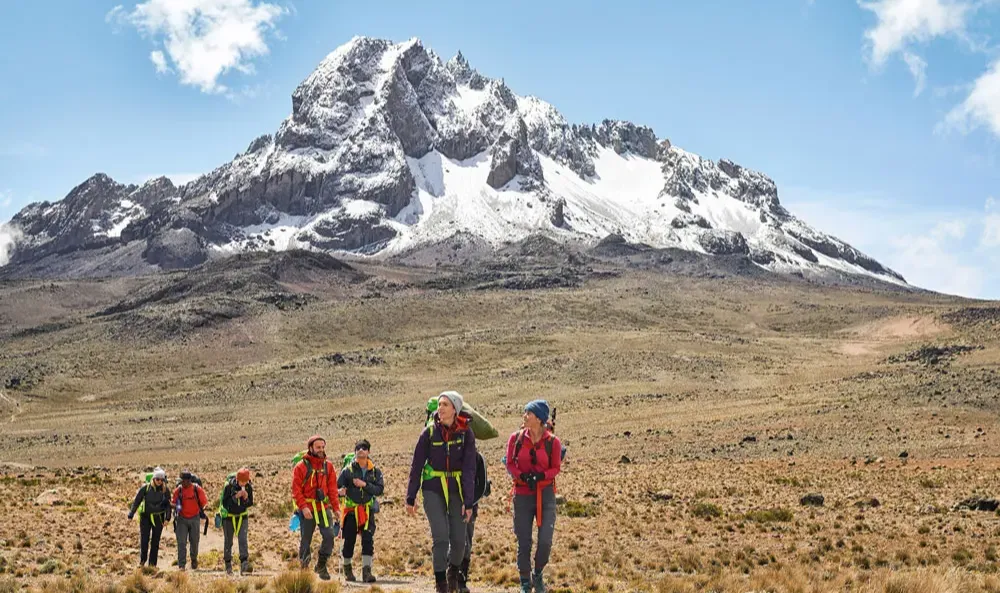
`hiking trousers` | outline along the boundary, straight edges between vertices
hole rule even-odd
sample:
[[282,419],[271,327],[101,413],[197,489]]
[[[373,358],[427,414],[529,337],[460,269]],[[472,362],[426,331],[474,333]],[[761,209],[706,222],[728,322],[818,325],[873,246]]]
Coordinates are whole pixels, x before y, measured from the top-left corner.
[[449,495],[450,507],[446,505],[443,496],[433,491],[423,490],[423,507],[428,518],[430,524],[433,546],[433,569],[436,573],[446,571],[449,565],[461,566],[465,553],[467,535],[466,526],[462,516],[462,500],[455,480],[449,480],[451,486]]
[[[248,561],[249,557],[248,548],[248,530],[249,516],[244,516],[241,523],[238,518],[230,517],[224,518],[222,524],[224,539],[224,545],[223,556],[224,562],[228,564],[232,562],[232,551],[234,536],[235,534],[238,541],[239,559],[241,563]],[[234,523],[240,523],[239,534],[234,533],[235,528]]]
[[[301,534],[300,539],[299,557],[302,568],[308,567],[311,560],[311,546],[313,535],[317,527],[316,517],[309,519],[301,516],[300,525]],[[318,554],[320,560],[329,558],[334,551],[335,525],[334,518],[331,509],[323,509],[327,517],[327,528],[320,524],[318,528],[322,539]]]
[[[344,541],[343,545],[342,554],[344,559],[350,559],[353,557],[359,530],[356,521],[356,515],[352,512],[348,512],[344,519],[342,527],[342,533]],[[362,556],[374,556],[374,534],[375,528],[374,517],[370,517],[369,521],[370,525],[369,529],[365,529],[363,524],[360,529],[362,544]]]
[[184,518],[177,516],[174,521],[178,552],[177,559],[177,566],[182,569],[186,567],[188,542],[190,541],[190,553],[192,568],[197,567],[198,550],[201,532],[201,521],[200,517],[196,516],[192,518]]
[[154,525],[151,519],[151,515],[145,514],[141,514],[139,523],[140,529],[140,564],[146,564],[148,559],[149,565],[155,567],[157,564],[159,547],[163,526],[164,513],[156,515],[156,524]]
[[[536,525],[536,494],[528,495],[515,495],[513,506],[513,526],[517,541],[517,567],[522,579],[531,577],[532,571],[531,554],[533,533]],[[541,525],[538,529],[538,540],[534,560],[534,573],[541,573],[549,561],[554,533],[556,518],[556,504],[554,491],[551,485],[542,490],[542,518]]]

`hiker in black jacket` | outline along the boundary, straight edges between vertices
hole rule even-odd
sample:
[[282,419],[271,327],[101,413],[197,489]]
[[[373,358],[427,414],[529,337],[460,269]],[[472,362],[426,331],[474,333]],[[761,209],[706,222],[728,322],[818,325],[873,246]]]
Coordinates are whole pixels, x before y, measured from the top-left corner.
[[226,512],[222,523],[224,538],[224,559],[226,574],[232,574],[232,550],[234,534],[238,540],[240,565],[240,575],[250,573],[248,546],[248,509],[254,505],[253,487],[250,478],[250,469],[242,468],[236,472],[235,477],[226,483],[221,497],[222,505]]
[[355,444],[355,456],[350,465],[343,468],[338,479],[338,487],[345,497],[341,507],[343,515],[341,523],[344,540],[343,549],[343,559],[345,580],[352,582],[356,580],[352,567],[352,562],[357,535],[361,532],[362,542],[362,581],[368,583],[376,582],[376,578],[372,574],[374,546],[375,519],[374,515],[377,509],[375,497],[383,495],[384,489],[384,482],[381,470],[376,467],[369,456],[371,445],[366,439]]
[[128,519],[132,520],[138,512],[140,531],[140,566],[146,565],[148,559],[149,566],[157,566],[158,553],[163,525],[171,520],[171,493],[166,484],[166,473],[162,468],[156,467],[150,482],[140,487],[137,492],[128,513]]

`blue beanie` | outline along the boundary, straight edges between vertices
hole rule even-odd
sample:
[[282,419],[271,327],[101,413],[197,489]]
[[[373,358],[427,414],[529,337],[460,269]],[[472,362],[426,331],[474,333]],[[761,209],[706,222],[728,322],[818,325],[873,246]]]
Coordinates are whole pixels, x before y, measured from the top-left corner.
[[530,402],[525,406],[524,411],[533,413],[543,424],[548,421],[550,409],[548,403],[544,400],[538,399]]

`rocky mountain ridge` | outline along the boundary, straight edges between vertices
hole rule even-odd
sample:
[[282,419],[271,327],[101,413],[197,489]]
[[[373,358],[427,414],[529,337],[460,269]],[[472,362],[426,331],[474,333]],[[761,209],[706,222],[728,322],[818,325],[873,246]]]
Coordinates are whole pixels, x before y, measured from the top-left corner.
[[394,256],[465,232],[496,248],[539,234],[561,242],[593,244],[613,234],[628,242],[716,255],[741,255],[768,271],[806,275],[855,274],[901,284],[903,277],[850,246],[799,221],[781,205],[774,181],[728,160],[714,162],[682,150],[644,126],[609,119],[594,125],[570,125],[554,107],[535,97],[519,97],[501,80],[479,74],[461,53],[446,62],[416,39],[401,43],[359,36],[328,55],[292,94],[292,112],[273,135],[261,135],[231,161],[179,188],[163,177],[138,186],[119,184],[101,173],[90,178],[57,203],[29,204],[9,222],[21,232],[7,265],[34,275],[128,274],[192,267],[214,258],[245,251],[303,249],[379,257]]

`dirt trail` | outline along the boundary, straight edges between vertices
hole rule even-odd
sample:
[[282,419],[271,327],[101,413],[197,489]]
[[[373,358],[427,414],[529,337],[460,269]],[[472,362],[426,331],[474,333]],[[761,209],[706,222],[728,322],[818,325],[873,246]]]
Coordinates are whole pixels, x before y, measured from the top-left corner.
[[838,333],[849,339],[837,345],[836,351],[849,356],[865,356],[877,354],[880,348],[884,346],[921,338],[928,338],[946,332],[949,328],[932,315],[924,316],[903,316],[889,318],[841,329]]

